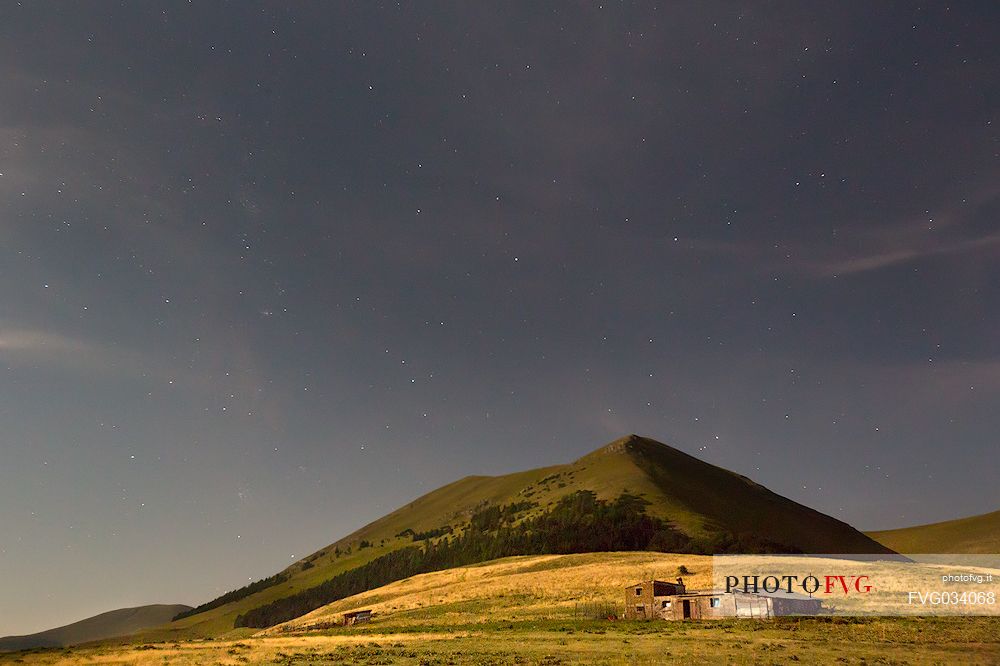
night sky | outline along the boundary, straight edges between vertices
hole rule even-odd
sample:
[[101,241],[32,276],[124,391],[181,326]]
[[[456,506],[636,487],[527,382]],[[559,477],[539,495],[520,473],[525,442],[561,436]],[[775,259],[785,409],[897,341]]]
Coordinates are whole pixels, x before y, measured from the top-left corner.
[[274,572],[421,494],[467,474],[496,474],[572,460],[631,431],[663,441],[864,529],[897,527],[1000,509],[1000,117],[1000,11],[994,3],[832,3],[516,4],[166,3],[2,3],[0,14],[0,634],[35,631],[124,605],[200,602]]

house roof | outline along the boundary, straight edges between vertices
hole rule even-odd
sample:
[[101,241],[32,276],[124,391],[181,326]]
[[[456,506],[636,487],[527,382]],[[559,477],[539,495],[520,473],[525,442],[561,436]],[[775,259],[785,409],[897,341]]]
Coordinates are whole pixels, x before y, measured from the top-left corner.
[[651,580],[646,580],[637,582],[630,585],[625,586],[626,588],[630,588],[647,584],[651,583],[656,584],[665,584],[675,586],[679,584],[676,582],[667,581],[656,579]]

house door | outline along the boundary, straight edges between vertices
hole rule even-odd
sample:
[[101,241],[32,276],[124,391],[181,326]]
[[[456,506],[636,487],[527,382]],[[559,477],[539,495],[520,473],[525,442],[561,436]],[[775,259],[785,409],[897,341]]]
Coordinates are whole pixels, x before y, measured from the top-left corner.
[[691,619],[691,604],[690,600],[683,600],[683,619]]

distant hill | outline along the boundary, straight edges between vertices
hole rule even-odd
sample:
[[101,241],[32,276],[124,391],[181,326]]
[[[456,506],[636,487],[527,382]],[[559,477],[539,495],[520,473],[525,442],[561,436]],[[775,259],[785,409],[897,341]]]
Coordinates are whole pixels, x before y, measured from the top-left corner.
[[926,553],[989,554],[1000,553],[1000,510],[986,514],[929,524],[890,530],[867,532],[867,535],[884,545],[900,553],[921,554]]
[[173,616],[190,608],[185,605],[169,605],[155,604],[106,612],[68,625],[28,635],[0,637],[0,651],[14,651],[42,647],[62,647],[129,634],[168,622]]
[[474,515],[490,507],[527,506],[517,517],[523,522],[544,514],[572,494],[590,490],[599,500],[613,501],[624,493],[644,498],[648,515],[665,522],[699,546],[697,552],[711,552],[715,544],[752,544],[745,550],[755,552],[757,542],[787,552],[892,554],[891,550],[845,523],[776,494],[742,475],[717,467],[652,439],[631,435],[615,441],[571,463],[497,476],[470,476],[444,486],[421,497],[299,561],[270,578],[229,594],[172,623],[141,634],[143,641],[216,636],[232,631],[237,617],[255,608],[289,598],[405,547],[454,539],[466,531]]

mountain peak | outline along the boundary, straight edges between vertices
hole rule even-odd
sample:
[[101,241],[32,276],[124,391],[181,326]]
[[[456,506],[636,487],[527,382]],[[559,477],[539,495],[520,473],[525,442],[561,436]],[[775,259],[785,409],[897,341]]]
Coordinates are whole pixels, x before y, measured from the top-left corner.
[[599,448],[583,457],[587,459],[594,458],[610,454],[622,454],[627,453],[637,445],[643,438],[635,434],[630,434],[619,438]]
[[626,454],[633,455],[644,452],[654,451],[679,453],[676,449],[653,439],[633,433],[619,438],[595,450],[579,459],[578,462],[597,459],[609,455],[621,455]]
[[610,453],[616,453],[625,452],[632,446],[641,440],[642,438],[636,434],[633,433],[617,439],[604,446],[600,450]]

